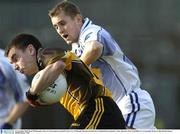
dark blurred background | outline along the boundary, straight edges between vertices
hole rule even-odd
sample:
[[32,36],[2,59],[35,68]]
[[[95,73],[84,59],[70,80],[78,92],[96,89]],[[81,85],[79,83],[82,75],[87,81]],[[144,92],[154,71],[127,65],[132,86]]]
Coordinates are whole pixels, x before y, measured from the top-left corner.
[[[92,19],[94,23],[102,26],[110,32],[120,45],[122,49],[126,54],[135,64],[138,68],[142,82],[142,88],[146,89],[152,96],[156,110],[156,124],[157,128],[171,128],[175,129],[180,127],[179,118],[180,120],[180,90],[179,92],[180,84],[180,65],[178,52],[180,51],[180,0],[71,0],[79,6],[84,16]],[[23,32],[27,32],[33,34],[38,37],[45,46],[56,46],[68,49],[70,49],[58,35],[52,25],[47,12],[57,3],[61,0],[0,0],[0,45],[3,49],[9,41],[17,34]],[[71,118],[71,116],[58,104],[51,106],[36,108],[30,108],[23,117],[23,128],[35,129],[36,128],[44,129],[55,128],[68,128]]]

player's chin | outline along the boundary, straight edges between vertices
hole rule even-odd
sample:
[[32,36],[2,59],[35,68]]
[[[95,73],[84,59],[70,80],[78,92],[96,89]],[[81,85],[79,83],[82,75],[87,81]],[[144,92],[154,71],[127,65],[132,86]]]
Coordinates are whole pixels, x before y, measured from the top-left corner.
[[69,40],[65,40],[68,45],[72,45],[70,44],[74,43],[76,42],[74,40],[67,39]]
[[31,70],[24,70],[23,73],[24,74],[27,76],[31,76],[35,74],[37,72],[35,72]]
[[72,44],[72,41],[67,41],[65,42],[69,45]]
[[27,76],[30,76],[34,74],[26,72],[25,72],[21,73]]
[[28,76],[34,75],[26,71],[19,71],[20,73],[25,75]]

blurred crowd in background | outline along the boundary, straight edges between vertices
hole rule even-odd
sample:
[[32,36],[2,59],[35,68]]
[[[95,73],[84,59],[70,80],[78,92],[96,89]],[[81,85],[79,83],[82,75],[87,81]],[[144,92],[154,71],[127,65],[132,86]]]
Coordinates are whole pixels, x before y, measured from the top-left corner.
[[[146,0],[142,1],[122,0],[70,0],[77,4],[80,8],[84,17],[87,17],[93,20],[93,22],[102,26],[108,30],[119,43],[126,54],[136,65],[139,71],[140,77],[142,81],[142,87],[150,93],[154,101],[156,112],[156,127],[159,128],[174,128],[172,129],[180,128],[180,124],[178,121],[180,117],[179,113],[180,109],[180,90],[179,92],[180,84],[180,65],[178,52],[180,51],[180,0]],[[54,46],[63,48],[70,49],[68,45],[61,39],[53,28],[47,12],[61,0],[12,0],[0,0],[0,47],[4,48],[6,45],[16,34],[24,32],[33,34],[38,37],[43,44],[48,47]],[[70,116],[60,105],[56,105],[37,108],[30,108],[23,117],[23,128],[66,128],[69,124]]]

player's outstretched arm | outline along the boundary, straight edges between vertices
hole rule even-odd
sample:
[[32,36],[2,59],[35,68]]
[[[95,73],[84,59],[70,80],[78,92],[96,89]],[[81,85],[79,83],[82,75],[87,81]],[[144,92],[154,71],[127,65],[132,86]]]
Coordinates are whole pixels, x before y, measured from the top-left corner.
[[31,85],[30,92],[32,95],[39,94],[41,92],[54,82],[63,71],[65,67],[65,63],[60,60],[56,61],[56,62],[46,66],[43,70],[41,70],[42,72],[38,80],[32,84]]
[[24,113],[27,109],[28,109],[29,105],[27,102],[20,102],[16,104],[15,104],[11,111],[10,110],[9,114],[5,120],[5,122],[1,127],[1,129],[12,129],[13,128],[12,124],[16,122]]

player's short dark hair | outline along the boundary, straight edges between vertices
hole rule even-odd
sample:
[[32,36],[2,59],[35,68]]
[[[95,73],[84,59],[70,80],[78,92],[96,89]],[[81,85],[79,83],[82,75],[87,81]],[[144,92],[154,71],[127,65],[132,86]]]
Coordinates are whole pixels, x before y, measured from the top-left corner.
[[22,50],[25,50],[29,44],[32,44],[36,50],[37,52],[38,50],[38,49],[42,47],[42,45],[38,39],[34,36],[30,34],[24,33],[22,33],[18,35],[13,38],[7,46],[5,50],[5,56],[8,56],[9,52],[11,48],[15,47]]
[[79,7],[75,4],[74,3],[67,0],[65,0],[61,2],[56,5],[50,10],[49,11],[48,15],[51,17],[53,17],[58,16],[62,11],[66,14],[64,15],[67,15],[73,18],[78,14],[81,14]]

